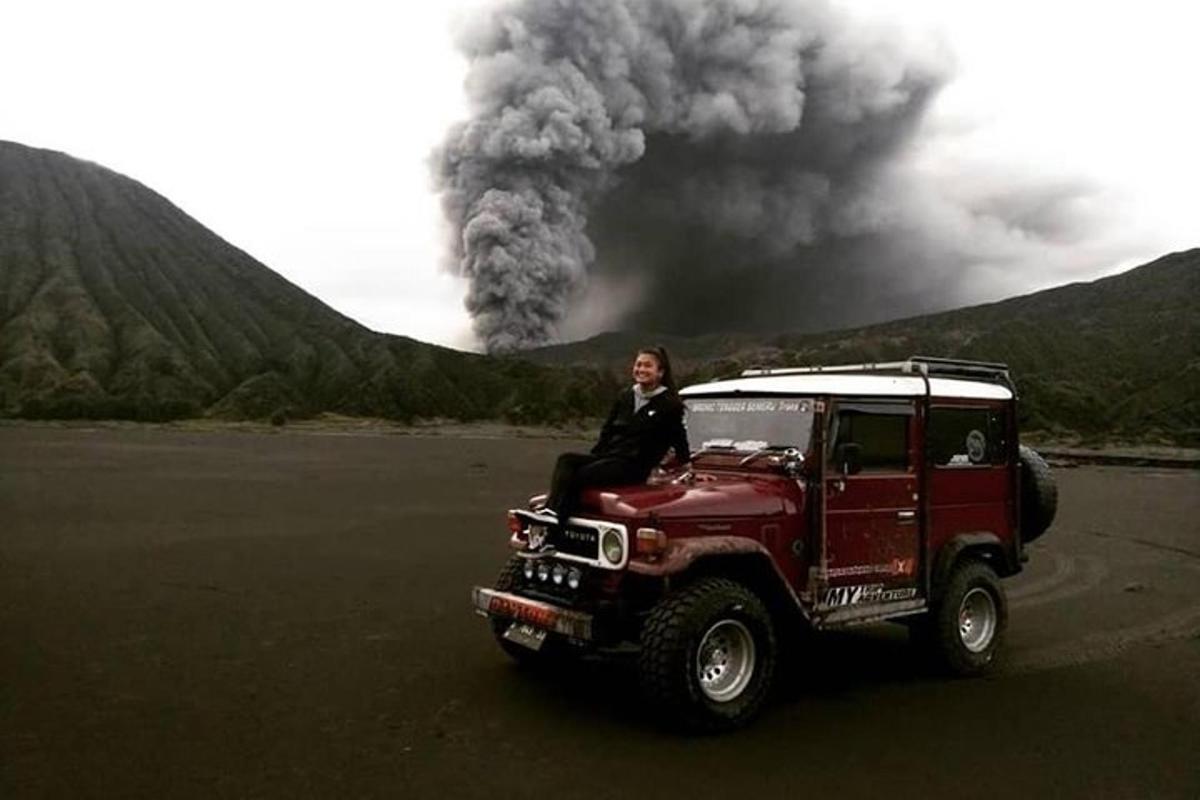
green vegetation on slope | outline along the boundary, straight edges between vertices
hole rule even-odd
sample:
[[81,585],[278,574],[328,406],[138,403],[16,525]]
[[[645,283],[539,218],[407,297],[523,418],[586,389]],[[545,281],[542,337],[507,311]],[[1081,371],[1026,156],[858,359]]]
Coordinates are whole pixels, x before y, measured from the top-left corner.
[[[665,342],[678,355],[685,383],[733,374],[747,366],[783,366],[894,361],[916,354],[1007,362],[1022,394],[1023,426],[1055,436],[1163,442],[1191,446],[1200,444],[1200,248],[1169,255],[1127,272],[1088,283],[1072,284],[1000,302],[844,331],[762,337],[716,335],[689,340],[668,337]],[[624,373],[631,349],[656,337],[631,334],[607,334],[587,341],[539,350],[530,355],[543,364],[602,364],[615,374]]]
[[599,369],[553,369],[513,359],[494,359],[373,332],[338,313],[219,238],[153,191],[109,170],[56,153],[0,142],[0,417],[169,419],[210,414],[233,419],[307,415],[324,411],[407,420],[418,417],[550,422],[603,413],[615,388],[614,379]]

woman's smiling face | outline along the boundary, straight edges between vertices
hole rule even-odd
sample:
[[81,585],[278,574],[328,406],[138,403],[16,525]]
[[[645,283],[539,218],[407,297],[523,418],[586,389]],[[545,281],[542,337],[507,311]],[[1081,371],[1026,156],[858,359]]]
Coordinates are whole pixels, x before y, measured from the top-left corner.
[[632,375],[635,382],[645,390],[652,390],[658,386],[663,376],[663,369],[657,358],[651,353],[638,353],[632,368]]

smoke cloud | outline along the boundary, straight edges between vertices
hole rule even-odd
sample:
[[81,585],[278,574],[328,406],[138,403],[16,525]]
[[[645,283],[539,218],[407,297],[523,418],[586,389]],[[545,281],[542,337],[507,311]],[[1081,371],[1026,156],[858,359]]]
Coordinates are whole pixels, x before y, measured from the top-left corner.
[[588,327],[623,324],[678,334],[717,330],[803,330],[866,322],[944,307],[994,285],[1011,265],[1080,258],[1076,248],[1090,224],[1078,201],[1089,189],[1070,184],[1012,186],[1011,176],[983,184],[931,168],[922,155],[922,125],[928,105],[951,75],[951,59],[937,43],[914,43],[862,26],[823,2],[789,0],[519,0],[490,10],[462,33],[461,45],[471,61],[466,85],[472,116],[450,131],[435,157],[435,176],[453,233],[452,268],[470,281],[466,304],[483,345],[490,351],[509,351],[596,332]]

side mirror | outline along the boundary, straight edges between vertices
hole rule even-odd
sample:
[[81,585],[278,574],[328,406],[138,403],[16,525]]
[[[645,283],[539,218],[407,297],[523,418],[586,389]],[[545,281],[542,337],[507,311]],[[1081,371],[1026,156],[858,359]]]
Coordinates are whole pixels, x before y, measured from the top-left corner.
[[858,473],[862,470],[861,455],[861,445],[853,442],[845,442],[838,445],[835,450],[835,461],[843,475],[853,475]]

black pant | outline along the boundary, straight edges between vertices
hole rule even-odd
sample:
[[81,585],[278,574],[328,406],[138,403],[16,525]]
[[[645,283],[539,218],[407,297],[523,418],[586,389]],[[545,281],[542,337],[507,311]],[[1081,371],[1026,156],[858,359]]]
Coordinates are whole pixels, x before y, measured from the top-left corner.
[[573,514],[578,503],[583,488],[610,485],[627,485],[645,482],[650,472],[630,459],[610,456],[600,456],[584,453],[565,453],[559,456],[553,473],[547,507],[555,511],[559,519],[564,521]]

